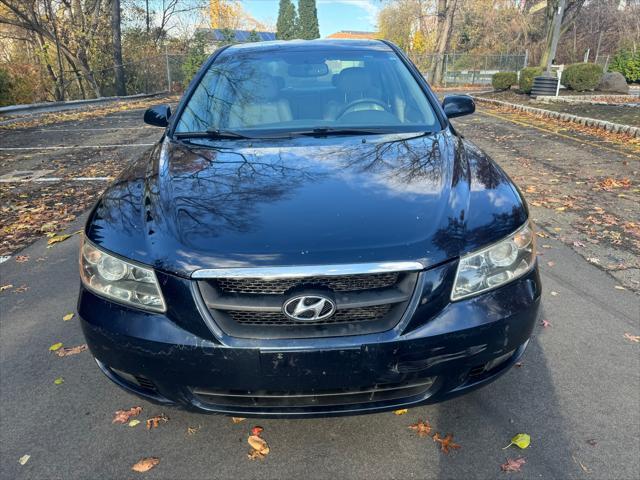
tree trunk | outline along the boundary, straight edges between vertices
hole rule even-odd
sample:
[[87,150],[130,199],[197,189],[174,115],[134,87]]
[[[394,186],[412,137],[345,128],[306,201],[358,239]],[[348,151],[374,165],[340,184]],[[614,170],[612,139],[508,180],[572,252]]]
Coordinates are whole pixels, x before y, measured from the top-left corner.
[[453,28],[453,22],[458,0],[438,0],[437,15],[437,39],[435,60],[432,65],[430,82],[437,85],[442,83],[444,72],[444,68],[445,54],[449,46]]
[[120,0],[112,0],[112,18],[111,20],[113,36],[113,50],[116,95],[121,96],[126,95],[126,88],[125,79],[122,56],[121,31],[121,19]]

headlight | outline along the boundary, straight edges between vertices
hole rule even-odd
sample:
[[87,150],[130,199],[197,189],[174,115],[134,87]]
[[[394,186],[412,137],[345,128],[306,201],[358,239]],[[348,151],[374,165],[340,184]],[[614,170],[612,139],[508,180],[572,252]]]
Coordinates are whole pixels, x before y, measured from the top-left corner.
[[80,266],[81,280],[86,288],[100,295],[116,301],[144,309],[161,312],[165,312],[165,305],[154,271],[151,269],[127,262],[98,249],[85,239],[81,245]]
[[502,241],[480,250],[461,257],[458,267],[451,297],[453,301],[474,295],[498,287],[523,275],[533,267],[536,258],[535,245],[535,237],[531,225],[527,223],[517,231]]

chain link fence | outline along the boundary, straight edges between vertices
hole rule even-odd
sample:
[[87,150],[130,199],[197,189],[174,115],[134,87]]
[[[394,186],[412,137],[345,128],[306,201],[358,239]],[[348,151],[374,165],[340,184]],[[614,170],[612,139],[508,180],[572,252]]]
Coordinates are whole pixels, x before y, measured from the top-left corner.
[[409,56],[428,81],[432,80],[431,76],[436,62],[442,62],[444,86],[467,85],[486,85],[491,84],[491,79],[494,73],[501,72],[516,72],[527,66],[527,54],[478,55],[465,53],[450,53],[442,55],[436,54],[414,54]]

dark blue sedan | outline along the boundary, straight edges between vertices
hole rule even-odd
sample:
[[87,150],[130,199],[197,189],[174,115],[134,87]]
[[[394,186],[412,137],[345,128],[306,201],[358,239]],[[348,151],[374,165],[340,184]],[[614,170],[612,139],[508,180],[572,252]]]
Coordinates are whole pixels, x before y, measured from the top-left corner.
[[443,401],[491,382],[510,368],[523,354],[538,314],[541,290],[535,250],[535,238],[525,201],[510,179],[491,159],[457,132],[448,119],[475,111],[471,97],[450,95],[440,104],[417,69],[394,45],[383,41],[315,41],[253,43],[222,48],[212,55],[193,80],[175,112],[162,105],[146,112],[144,121],[167,129],[158,144],[136,161],[105,191],[88,219],[80,255],[81,285],[78,307],[88,345],[103,373],[122,388],[155,402],[178,405],[192,410],[248,417],[303,417],[378,412]]

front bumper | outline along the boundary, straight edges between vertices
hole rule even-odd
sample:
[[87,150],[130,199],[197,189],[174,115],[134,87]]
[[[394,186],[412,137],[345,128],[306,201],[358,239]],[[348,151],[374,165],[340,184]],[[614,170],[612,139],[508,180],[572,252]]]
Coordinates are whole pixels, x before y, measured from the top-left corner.
[[[174,277],[162,282],[166,297],[182,299],[165,314],[148,313],[109,302],[82,288],[78,308],[87,342],[102,371],[121,387],[157,403],[180,406],[191,410],[247,417],[304,417],[371,413],[439,402],[467,392],[491,382],[509,369],[523,354],[538,314],[540,299],[540,282],[537,267],[524,277],[493,291],[466,300],[438,305],[423,295],[412,313],[413,317],[404,332],[317,339],[290,339],[276,344],[258,340],[230,341],[216,337],[205,326],[190,293],[189,281]],[[433,290],[433,282],[423,281],[421,288]],[[446,279],[447,271],[430,273]]]

